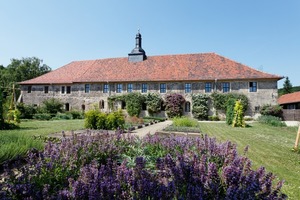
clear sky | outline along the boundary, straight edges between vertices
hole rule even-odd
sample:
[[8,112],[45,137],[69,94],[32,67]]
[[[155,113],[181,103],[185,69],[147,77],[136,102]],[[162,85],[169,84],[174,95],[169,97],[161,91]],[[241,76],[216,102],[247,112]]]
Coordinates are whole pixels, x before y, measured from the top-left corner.
[[[135,35],[140,28],[143,40],[143,48],[148,56],[158,55],[213,52],[262,71],[283,76],[288,76],[294,86],[300,86],[300,0],[191,0],[187,1],[177,0],[111,0],[107,1],[95,0],[78,1],[54,0],[45,1],[41,0],[0,0],[0,65],[7,66],[12,58],[17,58],[37,56],[53,69],[57,68],[76,60],[84,60],[119,57],[126,57],[135,45]],[[283,83],[283,79],[279,83],[280,88]]]

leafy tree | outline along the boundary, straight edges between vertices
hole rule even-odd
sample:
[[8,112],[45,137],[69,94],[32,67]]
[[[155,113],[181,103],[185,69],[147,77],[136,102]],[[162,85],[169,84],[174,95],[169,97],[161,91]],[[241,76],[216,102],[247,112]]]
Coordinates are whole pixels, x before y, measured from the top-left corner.
[[3,110],[3,92],[0,86],[0,129],[2,129],[4,125]]
[[286,77],[285,81],[284,81],[282,94],[286,94],[294,92],[293,91],[293,87],[288,77]]
[[54,115],[58,113],[59,112],[63,112],[63,103],[59,101],[60,100],[53,98],[49,98],[51,99],[46,99],[48,100],[43,101],[43,110],[47,113]]

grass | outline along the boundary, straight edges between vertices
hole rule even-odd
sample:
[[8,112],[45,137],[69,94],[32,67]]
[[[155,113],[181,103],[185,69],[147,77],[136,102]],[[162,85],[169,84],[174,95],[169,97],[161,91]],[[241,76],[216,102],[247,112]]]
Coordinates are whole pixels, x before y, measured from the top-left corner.
[[83,120],[65,120],[43,121],[38,121],[33,120],[21,122],[19,129],[11,130],[0,130],[0,164],[7,160],[16,158],[21,155],[25,155],[28,150],[32,148],[41,149],[43,148],[43,142],[39,140],[34,140],[32,136],[36,136],[40,135],[45,136],[49,135],[51,133],[59,132],[63,130],[72,130],[83,129]]
[[255,169],[263,165],[268,171],[273,173],[281,180],[285,180],[283,188],[283,192],[289,196],[289,199],[300,199],[300,191],[299,193],[300,185],[300,154],[291,151],[292,148],[295,142],[297,131],[297,127],[273,127],[263,124],[257,123],[253,123],[247,128],[233,128],[223,123],[214,123],[200,122],[201,132],[207,134],[212,137],[216,137],[218,141],[229,141],[236,143],[240,154],[242,154],[245,147],[248,145],[249,149],[247,155],[252,161],[253,166]]

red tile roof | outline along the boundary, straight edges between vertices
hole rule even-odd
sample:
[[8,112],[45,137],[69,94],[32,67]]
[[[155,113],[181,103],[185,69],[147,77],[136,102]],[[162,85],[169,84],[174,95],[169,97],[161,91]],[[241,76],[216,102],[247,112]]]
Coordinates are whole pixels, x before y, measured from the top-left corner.
[[97,82],[124,82],[147,81],[183,81],[216,80],[214,79],[223,80],[252,79],[271,79],[278,80],[284,77],[262,72],[251,68],[214,53],[202,53],[200,54],[164,55],[165,56],[150,56],[145,60],[141,62],[129,62],[127,57],[121,58],[113,58],[84,61],[75,61],[39,77],[19,83],[22,84],[62,84],[77,83],[84,82],[88,83]]
[[277,101],[279,103],[277,104],[283,105],[281,104],[295,103],[300,102],[300,91],[298,92],[296,92],[288,94],[283,95],[279,97]]

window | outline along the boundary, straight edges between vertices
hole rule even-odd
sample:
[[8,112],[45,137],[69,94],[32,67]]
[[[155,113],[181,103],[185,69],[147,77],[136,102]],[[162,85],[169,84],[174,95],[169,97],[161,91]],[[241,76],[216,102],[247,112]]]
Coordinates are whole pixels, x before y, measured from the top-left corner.
[[69,103],[66,103],[65,106],[65,111],[69,111]]
[[81,107],[83,112],[85,111],[85,105],[83,103]]
[[257,82],[249,82],[249,92],[257,92]]
[[147,83],[143,83],[142,86],[142,91],[140,92],[144,93],[147,93]]
[[126,109],[126,102],[125,101],[121,101],[121,109]]
[[85,93],[89,93],[90,91],[90,84],[85,84]]
[[144,101],[144,103],[142,103],[142,109],[143,111],[147,110],[147,105]]
[[190,102],[186,102],[185,105],[185,112],[190,112]]
[[104,109],[104,100],[100,100],[99,103],[99,107],[100,109]]
[[185,83],[185,93],[191,93],[191,83]]
[[48,93],[49,91],[49,86],[44,86],[44,93]]
[[28,86],[27,88],[27,92],[30,93],[31,93],[32,89],[32,86]]
[[117,84],[117,93],[122,93],[122,84]]
[[255,112],[260,112],[260,106],[255,106]]
[[65,92],[65,86],[61,86],[61,93],[64,94]]
[[296,104],[288,104],[287,107],[287,109],[294,109],[292,110],[296,109]]
[[166,83],[161,83],[160,86],[160,93],[166,93]]
[[128,93],[132,92],[133,88],[133,84],[132,83],[128,83],[127,86],[127,91]]
[[71,93],[71,86],[67,86],[66,89],[66,93],[69,94]]
[[206,83],[205,84],[205,93],[210,93],[212,90],[212,83],[208,82]]
[[164,101],[161,101],[161,111],[165,111],[165,106],[166,108]]
[[230,91],[230,83],[228,82],[224,82],[223,84],[222,82],[223,93],[226,93]]
[[109,87],[107,83],[106,82],[103,86],[103,93],[108,93],[109,89]]

